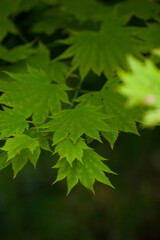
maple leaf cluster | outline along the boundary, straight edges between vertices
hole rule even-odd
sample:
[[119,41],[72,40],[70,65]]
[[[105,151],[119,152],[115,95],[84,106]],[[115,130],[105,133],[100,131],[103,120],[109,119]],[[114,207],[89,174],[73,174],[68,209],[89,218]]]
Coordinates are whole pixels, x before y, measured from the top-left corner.
[[[137,123],[147,125],[156,125],[160,123],[160,72],[158,68],[160,61],[159,55],[160,41],[160,3],[155,0],[132,0],[120,1],[114,4],[109,0],[104,3],[94,0],[40,0],[0,0],[0,7],[0,128],[0,170],[12,164],[14,178],[29,160],[35,168],[42,149],[60,157],[53,167],[59,169],[55,182],[67,178],[68,192],[79,182],[93,192],[95,180],[114,188],[106,174],[115,174],[105,163],[106,159],[97,153],[92,146],[92,141],[105,142],[105,138],[109,142],[112,150],[120,132],[127,132],[139,135]],[[100,83],[100,90],[84,89],[84,83],[91,78],[92,82]],[[18,21],[23,13],[27,16],[25,21]],[[145,60],[146,55],[150,56],[150,60]],[[128,54],[133,56],[127,60]]]

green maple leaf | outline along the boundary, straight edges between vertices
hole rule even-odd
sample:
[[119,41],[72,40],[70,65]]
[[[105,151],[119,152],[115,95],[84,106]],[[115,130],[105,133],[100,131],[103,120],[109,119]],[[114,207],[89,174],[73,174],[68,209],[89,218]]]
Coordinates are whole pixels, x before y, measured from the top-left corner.
[[137,122],[141,121],[142,113],[142,109],[137,108],[131,109],[126,107],[126,101],[125,97],[124,97],[116,91],[116,89],[119,85],[117,81],[119,80],[115,78],[115,86],[110,86],[110,82],[106,83],[101,92],[101,97],[103,100],[105,114],[109,115],[114,117],[111,119],[107,119],[107,123],[112,127],[114,133],[114,130],[139,134],[137,129],[136,122]]
[[[7,82],[1,81],[0,86],[0,90],[4,93],[0,99],[0,103],[2,103],[15,108],[19,111],[23,113],[27,118],[33,113],[33,121],[38,122],[43,122],[48,116],[49,112],[53,113],[58,112],[61,108],[61,102],[69,103],[67,94],[66,94],[65,90],[68,89],[65,85],[51,83],[51,80],[44,71],[35,69],[28,66],[28,73],[21,74],[7,73],[14,81]],[[14,90],[14,95],[13,93]]]
[[48,76],[51,80],[52,81],[65,84],[65,78],[68,72],[69,68],[67,64],[63,62],[53,60],[52,62],[50,59],[50,52],[46,46],[41,43],[40,42],[37,48],[36,48],[34,53],[28,56],[26,59],[18,61],[19,62],[14,63],[11,65],[4,66],[0,68],[3,72],[0,76],[0,79],[5,79],[5,80],[10,77],[8,76],[6,73],[4,77],[4,70],[5,72],[26,73],[27,71],[27,67],[28,65],[32,67],[37,69],[41,69],[45,71]]
[[39,147],[39,144],[37,140],[35,139],[33,139],[28,136],[24,134],[20,134],[22,135],[17,135],[14,137],[7,140],[4,146],[0,148],[1,150],[9,152],[8,153],[8,157],[7,161],[13,158],[18,154],[24,149],[28,148],[31,152],[32,154],[38,145]]
[[8,19],[0,19],[0,27],[1,25],[0,30],[0,42],[2,42],[2,41],[7,34],[8,33],[12,33],[16,34],[17,32],[17,31],[14,24]]
[[[17,8],[17,12],[28,11],[32,8],[38,5],[39,1],[40,0],[19,0],[19,4]],[[44,1],[45,3],[46,0],[42,0],[42,3]]]
[[0,3],[0,11],[1,9],[0,19],[4,19],[6,18],[14,12],[16,11],[19,4],[21,0],[13,0],[15,1],[11,0],[1,0]]
[[39,69],[44,69],[51,63],[53,63],[50,60],[50,53],[47,47],[41,43],[39,43],[33,54],[26,56],[28,57],[24,59],[6,66],[0,67],[0,71],[1,71],[0,75],[0,79],[3,80],[10,80],[10,77],[6,74],[3,72],[26,73],[28,70],[27,66],[29,65],[30,66]]
[[76,143],[72,142],[68,137],[66,138],[60,142],[58,144],[55,148],[55,154],[56,152],[60,155],[60,159],[66,158],[67,162],[72,166],[72,162],[76,159],[82,162],[83,153],[84,149],[89,149],[89,147],[87,146],[82,138],[80,138],[75,142]]
[[29,128],[26,132],[25,130],[25,134],[32,138],[37,139],[37,140],[39,143],[40,148],[41,148],[47,151],[51,151],[49,144],[48,138],[51,136],[46,136],[46,134],[41,132],[38,132],[36,128]]
[[74,33],[76,34],[61,42],[66,44],[71,45],[66,51],[59,56],[59,59],[64,59],[73,57],[72,62],[72,66],[73,70],[79,68],[82,78],[84,78],[90,70],[99,75],[103,72],[109,78],[113,77],[118,67],[127,68],[127,64],[125,58],[126,55],[130,53],[139,58],[142,58],[140,53],[143,48],[142,42],[133,36],[134,34],[132,28],[128,27],[124,27],[122,19],[117,16],[116,11],[111,11],[111,13],[106,15],[105,19],[101,27],[100,31],[96,32],[92,31],[85,31]]
[[[105,113],[105,109],[103,99],[101,92],[102,91],[96,91],[98,92],[88,93],[83,95],[76,99],[76,101],[85,106],[86,104],[90,104],[94,106],[96,106],[100,108],[102,113],[106,115],[106,119],[105,121],[108,125],[111,128],[104,132],[102,131],[101,133],[104,138],[109,142],[112,149],[113,149],[115,141],[117,140],[119,132],[119,130],[117,126],[117,121],[115,118],[115,117],[114,113],[112,114],[111,115],[106,112]],[[91,138],[87,140],[89,143],[92,142],[93,139]]]
[[135,15],[141,19],[145,19],[144,20],[155,18],[156,20],[160,11],[160,5],[153,0],[154,1],[146,0],[128,0],[118,4],[118,13],[121,17],[122,16],[128,15],[131,16]]
[[18,34],[18,32],[15,26],[12,21],[8,18],[11,14],[15,13],[16,10],[20,1],[21,0],[14,0],[16,1],[10,0],[1,0],[0,3],[0,41],[2,41],[7,34],[8,32],[16,34]]
[[155,124],[159,124],[160,122],[160,71],[150,60],[146,60],[144,64],[135,59],[131,57],[128,59],[131,70],[131,72],[127,72],[121,71],[119,73],[120,78],[123,80],[123,83],[120,88],[119,87],[121,93],[127,97],[129,106],[140,105],[149,106],[152,108],[149,108],[145,115],[144,122],[144,124],[150,125]]
[[32,154],[28,149],[24,149],[11,160],[12,167],[14,174],[14,178],[16,177],[20,170],[21,171],[23,169],[26,164],[27,164],[27,163],[29,159],[31,163],[32,163],[35,168],[37,163],[37,162],[40,155],[40,148],[38,147],[37,146],[33,152]]
[[[24,65],[26,71],[26,65],[28,65],[35,68],[40,69],[45,69],[46,65],[47,67],[49,63],[50,65],[50,52],[46,45],[44,45],[44,44],[40,42],[34,54],[31,55],[23,61],[22,60],[21,65],[18,70],[19,71],[21,71],[22,65]],[[15,70],[15,65],[14,68]]]
[[4,151],[0,153],[0,170],[1,170],[7,167],[10,163],[10,161],[7,161],[8,155],[7,157],[7,152]]
[[49,77],[55,81],[53,82],[61,83],[65,83],[65,78],[67,74],[69,69],[68,65],[62,62],[58,61],[52,61],[45,69]]
[[150,49],[156,48],[160,48],[160,33],[159,35],[160,29],[160,23],[150,23],[152,24],[147,24],[147,27],[145,28],[140,29],[142,30],[137,31],[137,35],[142,39],[144,40],[144,44],[145,44],[147,50]]
[[108,141],[110,145],[112,150],[113,150],[114,145],[118,137],[119,132],[117,131],[109,132],[105,131],[107,132],[103,132],[101,133],[104,138]]
[[25,129],[28,129],[29,125],[25,119],[24,115],[21,113],[16,112],[14,109],[12,109],[4,108],[4,111],[1,111],[0,109],[0,134],[1,132],[0,139],[1,139],[12,136],[14,135],[23,133]]
[[28,154],[28,152],[27,152],[23,150],[13,158],[11,162],[13,171],[14,173],[14,178],[16,177],[20,170],[22,170],[27,163],[28,161],[28,156],[27,157],[26,153]]
[[36,148],[33,152],[32,154],[28,149],[25,150],[29,152],[25,154],[29,157],[28,158],[33,165],[34,167],[35,168],[37,164],[37,162],[39,158],[41,151],[40,147],[36,147]]
[[21,135],[17,135],[13,138],[7,140],[5,146],[0,149],[4,150],[0,156],[0,169],[2,169],[6,167],[10,164],[12,164],[12,166],[14,173],[14,178],[15,178],[20,170],[22,170],[29,160],[33,164],[34,168],[35,168],[41,152],[41,148],[48,151],[51,151],[49,145],[47,138],[43,135],[43,133],[36,132],[34,128],[31,128],[24,133],[26,134]]
[[2,59],[9,62],[14,62],[25,59],[26,58],[30,55],[36,52],[36,50],[30,47],[33,45],[30,43],[27,44],[23,45],[20,45],[12,49],[8,49],[6,48],[2,45],[0,45],[0,59]]
[[126,106],[126,98],[121,95],[118,91],[119,85],[120,87],[120,82],[118,78],[113,78],[113,79],[109,81],[105,84],[101,90],[101,91],[90,93],[85,94],[78,98],[77,101],[82,105],[90,104],[93,106],[100,107],[101,111],[106,117],[104,121],[106,122],[109,128],[104,131],[101,131],[103,136],[104,137],[108,140],[112,148],[113,148],[115,142],[118,136],[120,130],[121,131],[133,133],[139,135],[136,124],[136,122],[140,122],[142,121],[142,117],[144,110],[140,107],[136,107],[131,109]]
[[4,169],[5,168],[9,165],[12,164],[12,168],[14,173],[14,178],[15,178],[20,170],[27,164],[28,160],[32,163],[35,168],[41,151],[39,146],[37,146],[31,153],[30,149],[25,148],[19,151],[18,152],[13,158],[9,159],[8,160],[8,156],[7,151],[2,151],[4,152],[0,153],[0,170]]
[[52,34],[59,29],[65,28],[73,19],[69,14],[61,10],[61,9],[54,6],[54,7],[44,12],[40,19],[33,25],[32,30],[34,32],[43,32],[48,35],[50,35]]
[[142,104],[146,104],[147,106],[147,97],[151,95],[156,99],[148,103],[148,105],[158,106],[160,103],[160,71],[156,67],[150,60],[146,60],[145,63],[140,62],[134,58],[130,57],[128,60],[131,70],[131,72],[127,72],[121,71],[119,73],[120,78],[123,80],[123,84],[119,88],[121,93],[125,95],[128,99],[128,103],[129,105]]
[[77,184],[79,180],[84,186],[94,192],[94,190],[93,186],[96,180],[107,185],[111,187],[113,187],[113,186],[108,178],[104,173],[105,172],[114,174],[114,172],[110,170],[108,166],[103,163],[103,161],[107,159],[105,159],[89,148],[88,150],[84,150],[84,154],[82,159],[83,163],[83,164],[79,161],[77,161],[77,160],[73,162],[73,166],[71,167],[68,162],[64,159],[58,161],[54,168],[59,168],[57,177],[54,183],[60,181],[65,178],[67,177],[68,193],[72,190],[73,187]]
[[74,143],[84,134],[85,134],[90,137],[96,139],[100,141],[99,131],[106,131],[110,129],[109,127],[103,120],[106,116],[96,110],[98,109],[90,105],[85,105],[87,106],[78,106],[74,109],[70,109],[62,110],[61,112],[54,116],[54,119],[47,123],[42,126],[41,127],[41,128],[45,128],[49,131],[54,131],[53,139],[53,143],[56,144],[64,139],[68,136]]
[[102,4],[94,0],[83,0],[79,1],[71,0],[61,0],[59,1],[62,5],[62,10],[72,14],[80,20],[84,21],[89,19],[92,18],[97,19],[101,19],[105,13],[106,9],[107,9],[104,4]]

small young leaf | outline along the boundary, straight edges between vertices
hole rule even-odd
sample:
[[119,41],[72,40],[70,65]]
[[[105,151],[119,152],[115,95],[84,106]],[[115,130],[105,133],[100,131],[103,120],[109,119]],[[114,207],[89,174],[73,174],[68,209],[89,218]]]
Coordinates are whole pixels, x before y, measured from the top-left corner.
[[37,140],[35,139],[33,139],[28,136],[24,134],[20,135],[17,135],[13,138],[8,139],[3,147],[0,148],[1,150],[8,151],[8,157],[7,161],[13,158],[18,154],[22,151],[21,150],[28,148],[32,153],[33,153],[37,146],[39,146],[39,144]]
[[75,143],[67,137],[68,138],[66,138],[60,142],[58,144],[55,148],[55,154],[57,151],[60,156],[60,159],[65,158],[66,158],[67,162],[72,166],[72,162],[76,159],[83,163],[82,161],[83,153],[84,149],[89,149],[89,147],[87,146],[82,138],[79,138]]

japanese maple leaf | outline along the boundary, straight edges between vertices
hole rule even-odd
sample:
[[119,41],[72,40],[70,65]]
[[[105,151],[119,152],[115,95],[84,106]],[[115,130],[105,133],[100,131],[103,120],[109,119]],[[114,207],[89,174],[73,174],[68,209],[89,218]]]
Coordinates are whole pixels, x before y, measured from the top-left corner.
[[72,166],[72,162],[76,159],[78,159],[81,163],[82,161],[83,153],[84,149],[89,149],[89,148],[86,144],[82,138],[79,138],[75,143],[67,137],[68,138],[66,138],[60,142],[58,144],[55,148],[55,154],[57,151],[61,159],[63,158],[67,158],[66,159],[71,166]]
[[65,178],[67,177],[68,193],[69,193],[74,186],[80,181],[84,186],[94,192],[94,190],[93,186],[96,180],[109,186],[114,188],[109,179],[105,174],[104,172],[115,174],[113,171],[111,171],[109,167],[102,162],[107,159],[105,159],[91,149],[86,149],[85,151],[84,149],[84,154],[82,159],[83,163],[79,161],[75,161],[73,162],[73,166],[71,167],[68,162],[64,159],[58,161],[54,168],[59,168],[57,177],[54,183],[60,181]]
[[142,41],[141,41],[134,37],[134,33],[131,27],[123,26],[123,19],[117,16],[116,11],[111,11],[111,13],[106,15],[105,19],[99,32],[91,31],[87,31],[77,32],[67,39],[60,42],[70,45],[68,49],[63,53],[59,57],[59,59],[64,59],[73,57],[72,62],[72,66],[73,70],[79,68],[82,79],[87,75],[90,70],[94,72],[99,75],[103,72],[109,78],[113,77],[118,67],[126,69],[127,65],[125,57],[129,53],[139,58],[142,58],[141,52],[143,48]]
[[0,139],[12,136],[16,134],[20,134],[24,132],[25,129],[28,129],[29,125],[25,119],[24,115],[21,113],[16,112],[14,109],[4,108],[4,111],[1,111],[0,109]]
[[103,121],[106,117],[105,115],[101,113],[94,107],[90,105],[85,105],[87,106],[78,106],[74,109],[69,109],[63,110],[59,113],[55,115],[51,121],[41,126],[41,128],[46,128],[48,132],[49,131],[54,131],[53,142],[53,144],[56,144],[64,139],[68,136],[74,143],[84,134],[85,134],[90,137],[96,139],[100,141],[99,131],[106,131],[110,129],[110,127]]
[[46,73],[42,70],[38,70],[30,67],[28,67],[28,73],[21,74],[9,73],[7,74],[15,81],[1,81],[0,86],[0,91],[5,92],[0,99],[0,103],[13,107],[19,111],[24,113],[25,117],[29,117],[33,113],[33,121],[38,122],[42,122],[49,116],[49,112],[54,113],[58,112],[61,108],[61,102],[69,103],[67,94],[66,93],[67,87],[63,84],[57,84],[53,83]]

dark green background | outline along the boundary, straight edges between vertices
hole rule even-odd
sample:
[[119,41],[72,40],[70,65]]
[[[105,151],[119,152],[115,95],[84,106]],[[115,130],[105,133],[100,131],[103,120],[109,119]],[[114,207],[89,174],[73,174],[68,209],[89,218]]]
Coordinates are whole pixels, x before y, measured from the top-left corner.
[[145,130],[141,131],[141,137],[135,136],[131,134],[121,134],[116,143],[114,151],[111,151],[107,141],[104,145],[93,143],[97,151],[105,157],[109,158],[108,164],[119,176],[109,176],[117,190],[114,190],[99,183],[95,184],[96,195],[95,196],[80,185],[71,191],[70,195],[66,197],[66,181],[60,182],[52,186],[51,184],[56,176],[56,170],[51,168],[55,161],[52,157],[45,153],[43,153],[35,171],[29,163],[18,175],[14,181],[12,178],[12,172],[10,168],[2,170],[0,174],[0,231],[1,239],[6,240],[14,239],[33,240],[118,240],[160,240],[159,218],[160,212],[160,180],[160,129],[156,128],[151,130]]

